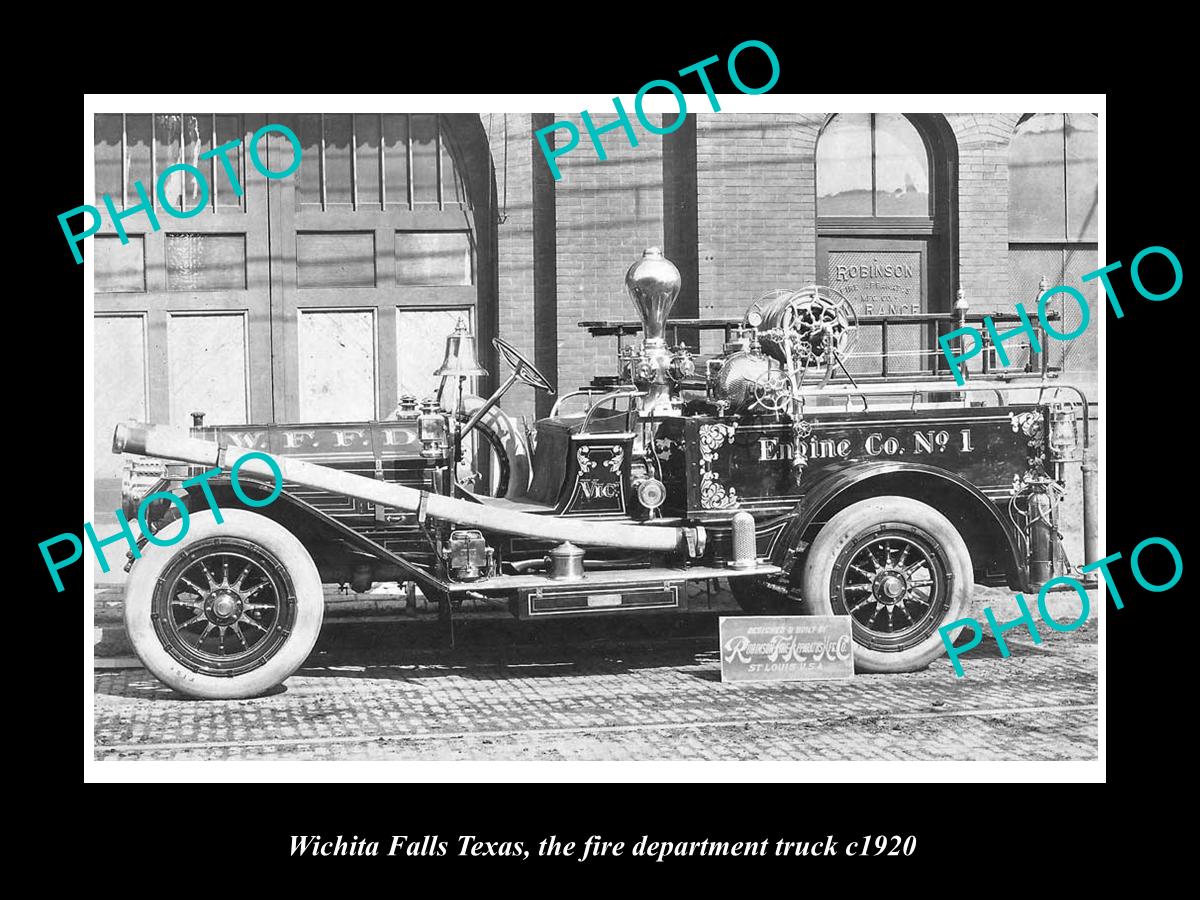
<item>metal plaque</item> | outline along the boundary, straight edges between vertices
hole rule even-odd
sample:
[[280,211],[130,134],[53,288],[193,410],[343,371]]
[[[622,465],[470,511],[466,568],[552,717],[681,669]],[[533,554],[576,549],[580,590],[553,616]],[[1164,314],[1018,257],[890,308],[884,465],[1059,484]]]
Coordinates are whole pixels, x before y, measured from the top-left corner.
[[849,251],[832,251],[828,253],[828,284],[849,299],[860,316],[883,315],[906,315],[922,313],[921,268],[921,256],[919,252],[869,251],[853,250]]
[[719,622],[722,681],[795,681],[849,679],[854,671],[850,616],[755,616],[751,617],[722,617]]
[[[830,251],[827,256],[827,283],[848,299],[860,317],[887,316],[894,320],[923,312],[921,253],[915,251],[857,250]],[[920,352],[930,339],[922,325],[893,324],[889,329],[888,361],[890,373],[916,373],[928,368],[928,361]],[[883,354],[882,333],[876,326],[860,329],[853,352],[858,355],[847,362],[852,374],[882,375],[881,363],[876,354]]]

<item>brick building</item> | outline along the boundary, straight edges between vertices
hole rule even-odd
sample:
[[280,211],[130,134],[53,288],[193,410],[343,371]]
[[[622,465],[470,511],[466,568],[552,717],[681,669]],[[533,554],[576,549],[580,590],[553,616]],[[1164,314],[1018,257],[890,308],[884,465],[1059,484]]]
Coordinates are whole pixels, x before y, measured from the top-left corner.
[[[643,245],[661,243],[685,276],[676,314],[709,317],[740,316],[751,301],[770,289],[818,282],[840,287],[837,267],[842,259],[919,259],[923,272],[909,284],[915,303],[900,303],[898,312],[949,311],[961,285],[974,312],[1012,311],[1015,301],[1035,309],[1039,279],[1080,287],[1080,275],[1097,267],[1096,118],[1090,115],[952,114],[943,116],[851,115],[818,114],[691,115],[685,127],[666,137],[641,134],[634,149],[619,130],[603,135],[607,161],[580,147],[558,159],[564,177],[553,185],[534,183],[529,170],[508,165],[509,199],[532,190],[533,205],[555,203],[553,292],[544,299],[556,302],[557,371],[563,385],[580,386],[596,371],[611,371],[612,343],[591,339],[574,324],[579,320],[632,316],[620,279]],[[525,252],[505,254],[505,240],[521,241],[527,221],[511,232],[501,231],[501,266],[512,265],[512,296],[501,295],[501,329],[525,339],[527,350],[550,340],[549,328],[536,334],[526,325],[535,298],[520,279],[527,266]],[[1050,345],[1051,362],[1095,384],[1095,330],[1068,344]],[[903,174],[905,164],[914,166],[907,205],[871,203],[871,183]],[[895,313],[894,304],[857,305],[861,313]],[[880,199],[905,185],[875,184]],[[1069,303],[1061,312],[1072,323],[1079,314]],[[535,147],[531,166],[541,168],[541,155]],[[838,174],[825,183],[824,168]],[[1095,299],[1094,282],[1083,293]]]
[[[602,136],[608,159],[598,160],[576,114],[107,114],[95,116],[96,194],[111,194],[118,210],[139,204],[135,181],[150,188],[167,167],[182,162],[202,167],[213,186],[207,197],[185,171],[174,171],[152,198],[162,228],[152,231],[144,210],[125,218],[126,245],[108,220],[93,240],[96,277],[95,457],[98,516],[119,502],[119,461],[108,449],[114,423],[128,417],[187,427],[192,411],[205,411],[209,423],[362,419],[389,415],[401,393],[429,393],[447,332],[459,316],[472,319],[493,378],[499,368],[486,339],[499,334],[527,353],[564,391],[614,371],[613,340],[590,338],[577,321],[634,317],[622,285],[625,271],[647,245],[660,245],[684,274],[677,316],[738,316],[765,290],[822,282],[844,290],[864,314],[951,310],[959,286],[976,312],[1009,311],[1017,300],[1033,309],[1039,280],[1078,286],[1080,275],[1097,267],[1097,119],[1089,114],[690,114],[681,129],[662,137],[638,129],[636,148],[619,128]],[[247,144],[260,125],[287,123],[302,142],[302,166],[286,179],[267,179],[250,163]],[[579,147],[557,159],[563,176],[555,182],[531,133],[558,120],[572,121],[584,134]],[[1082,338],[1050,346],[1051,363],[1095,385],[1095,319]],[[290,141],[275,131],[259,142],[269,170],[281,171],[292,161]],[[504,404],[514,415],[544,414],[552,401],[518,385]],[[231,141],[242,196],[207,150]],[[929,365],[930,336],[912,325],[911,367]],[[179,209],[203,208],[187,219],[163,212],[162,197]],[[1095,282],[1083,290],[1095,306]]]

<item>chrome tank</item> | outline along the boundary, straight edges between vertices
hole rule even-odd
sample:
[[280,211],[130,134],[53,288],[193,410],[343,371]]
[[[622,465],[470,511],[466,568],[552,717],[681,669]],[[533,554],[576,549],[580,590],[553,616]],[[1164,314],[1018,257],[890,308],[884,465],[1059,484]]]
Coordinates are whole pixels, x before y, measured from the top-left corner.
[[761,352],[754,350],[741,350],[727,357],[716,374],[712,387],[714,398],[728,402],[730,411],[735,413],[748,411],[755,399],[754,392],[755,383],[769,372],[780,367],[778,362]]
[[629,268],[625,278],[626,289],[637,310],[643,326],[643,338],[635,353],[627,360],[632,382],[645,394],[639,400],[639,409],[643,415],[678,415],[678,407],[673,403],[671,373],[672,353],[665,341],[665,325],[679,293],[682,283],[679,271],[662,253],[659,247],[650,247],[644,251],[642,258]]
[[631,266],[625,277],[626,288],[637,310],[643,326],[643,346],[648,348],[665,346],[665,325],[681,287],[681,276],[675,265],[666,259],[658,247],[650,247],[644,251],[642,259]]

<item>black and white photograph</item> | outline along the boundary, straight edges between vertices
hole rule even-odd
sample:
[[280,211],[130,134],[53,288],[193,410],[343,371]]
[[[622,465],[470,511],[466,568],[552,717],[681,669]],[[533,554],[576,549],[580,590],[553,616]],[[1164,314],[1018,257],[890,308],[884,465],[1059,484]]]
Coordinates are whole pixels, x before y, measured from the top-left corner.
[[[139,95],[88,95],[86,196],[63,224],[64,254],[82,257],[88,317],[85,446],[92,467],[87,527],[41,545],[47,584],[74,567],[83,571],[92,642],[88,732],[91,766],[260,761],[310,763],[296,778],[324,779],[323,768],[366,761],[541,764],[670,761],[888,764],[898,781],[910,762],[1092,762],[1100,755],[1099,622],[1105,595],[1102,458],[1104,277],[1104,96],[978,97],[978,112],[890,95],[852,95],[832,111],[808,112],[810,97],[723,85],[715,98],[678,75],[680,89],[553,107],[531,95],[289,96],[181,96],[171,113]],[[1161,246],[1135,262],[1148,292],[1167,293],[1177,259]]]

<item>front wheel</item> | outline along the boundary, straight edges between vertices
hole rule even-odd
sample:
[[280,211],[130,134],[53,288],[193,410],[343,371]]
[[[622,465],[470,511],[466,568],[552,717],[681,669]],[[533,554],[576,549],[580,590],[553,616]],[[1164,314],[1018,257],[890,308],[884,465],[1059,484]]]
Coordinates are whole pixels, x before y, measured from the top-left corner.
[[850,615],[858,671],[888,673],[918,671],[946,652],[939,628],[963,616],[973,589],[973,569],[968,549],[956,527],[935,508],[909,497],[885,496],[857,502],[836,514],[818,533],[807,553],[801,580],[804,609],[809,614]]
[[126,589],[125,626],[136,653],[148,670],[169,687],[192,697],[223,699],[254,697],[281,683],[301,665],[311,651],[323,622],[324,593],[317,568],[301,542],[281,525],[261,515],[242,510],[221,510],[224,521],[218,525],[210,509],[192,514],[185,538],[170,547],[147,545],[132,570]]

